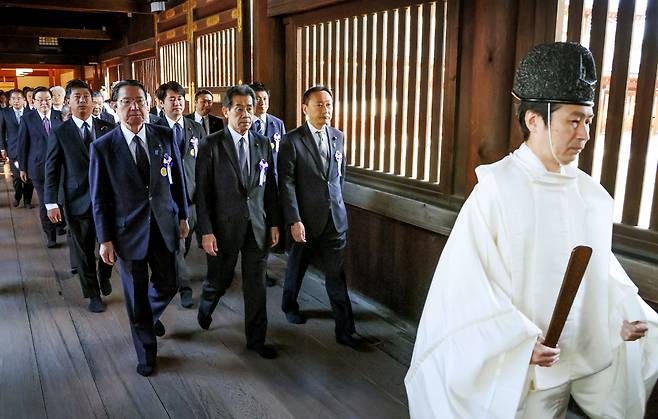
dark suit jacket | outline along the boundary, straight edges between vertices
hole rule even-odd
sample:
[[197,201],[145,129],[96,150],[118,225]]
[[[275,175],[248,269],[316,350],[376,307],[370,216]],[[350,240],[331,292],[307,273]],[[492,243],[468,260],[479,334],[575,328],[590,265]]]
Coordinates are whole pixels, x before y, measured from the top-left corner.
[[[264,135],[269,139],[271,147],[273,151],[273,155],[275,164],[274,169],[276,178],[278,183],[278,156],[279,150],[277,150],[276,145],[277,139],[279,140],[279,144],[283,137],[286,133],[285,126],[282,120],[270,114],[266,114],[266,118],[265,131]],[[250,129],[254,132],[256,132],[255,124],[252,123],[252,125]]]
[[[285,222],[287,226],[301,220],[305,227],[307,240],[317,238],[323,231],[330,213],[337,231],[341,233],[347,230],[347,216],[342,194],[346,164],[343,133],[332,127],[326,127],[329,141],[329,167],[328,174],[324,172],[318,147],[306,123],[286,134],[280,146],[278,161],[280,201]],[[339,176],[337,152],[343,155]]]
[[[213,115],[208,114],[210,132],[205,134],[209,135],[219,131],[224,130],[224,123],[222,119]],[[196,122],[194,113],[184,115],[184,117]],[[205,127],[202,126],[205,132]]]
[[197,192],[196,196],[198,227],[200,234],[215,234],[220,249],[229,252],[236,252],[243,246],[247,222],[251,221],[254,235],[260,249],[266,249],[269,242],[269,231],[272,226],[278,226],[280,217],[275,180],[272,170],[267,170],[265,184],[259,187],[259,162],[265,160],[271,169],[273,165],[272,151],[266,138],[254,133],[249,133],[250,175],[247,186],[240,179],[237,153],[229,130],[227,128],[207,137],[200,149],[197,165]]
[[[160,232],[169,251],[173,252],[179,247],[179,220],[187,219],[188,211],[178,148],[173,145],[173,131],[168,128],[145,124],[150,161],[150,185],[145,185],[140,175],[127,143],[119,126],[92,143],[90,150],[90,161],[89,176],[93,216],[99,243],[112,241],[116,252],[122,259],[133,260],[145,259],[148,248],[151,222],[157,222]],[[169,184],[168,176],[161,176],[163,158],[166,153],[173,159],[172,172],[173,184]]]
[[[6,150],[7,154],[11,160],[17,160],[18,150],[18,141],[19,125],[16,119],[14,109],[13,107],[0,109],[0,149]],[[28,108],[24,108],[23,112],[23,116],[29,111]]]
[[101,118],[102,120],[113,124],[116,125],[116,121],[113,115],[108,112],[104,109],[102,109],[101,113],[99,116],[100,120]]
[[[149,114],[149,122],[147,123],[158,125],[168,126],[165,119],[161,118],[157,115],[153,114]],[[163,121],[165,121],[164,125],[163,122]]]
[[[47,149],[47,135],[42,122],[41,114],[37,111],[24,113],[19,130],[18,141],[18,159],[20,170],[27,171],[28,175],[31,179],[43,182],[45,174],[45,161]],[[51,133],[62,124],[61,115],[60,111],[51,110]]]
[[[69,119],[51,133],[48,143],[45,171],[44,196],[45,203],[53,203],[62,202],[68,217],[86,213],[90,208],[91,204],[89,190],[89,152],[73,119]],[[93,135],[96,140],[113,129],[114,125],[97,118],[92,118]],[[63,195],[57,199],[61,184]]]
[[[191,139],[196,138],[199,142],[199,147],[205,136],[205,132],[201,125],[187,118],[183,118],[183,141],[178,146],[183,162],[186,190],[189,204],[193,204],[196,188],[195,172],[197,159],[190,153],[193,148],[191,144]],[[157,124],[164,126],[169,127],[167,119],[161,119]]]

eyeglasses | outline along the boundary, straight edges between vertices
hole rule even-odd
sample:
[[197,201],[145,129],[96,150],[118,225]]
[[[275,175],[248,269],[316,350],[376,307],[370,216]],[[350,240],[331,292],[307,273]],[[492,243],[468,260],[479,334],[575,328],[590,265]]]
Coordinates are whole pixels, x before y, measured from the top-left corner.
[[132,106],[133,104],[137,104],[138,107],[142,107],[146,104],[146,99],[142,97],[137,97],[139,98],[123,98],[118,101],[119,104],[126,107]]

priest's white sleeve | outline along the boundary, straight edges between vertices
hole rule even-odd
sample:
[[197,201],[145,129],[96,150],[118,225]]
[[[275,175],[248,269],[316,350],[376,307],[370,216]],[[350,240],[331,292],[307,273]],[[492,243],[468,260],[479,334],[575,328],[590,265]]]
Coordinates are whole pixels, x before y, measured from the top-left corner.
[[496,232],[502,221],[496,201],[495,184],[481,180],[462,208],[436,268],[420,322],[410,368],[405,379],[411,418],[513,418],[523,394],[533,348],[540,330],[514,306],[509,295],[510,276],[501,252],[503,238]]

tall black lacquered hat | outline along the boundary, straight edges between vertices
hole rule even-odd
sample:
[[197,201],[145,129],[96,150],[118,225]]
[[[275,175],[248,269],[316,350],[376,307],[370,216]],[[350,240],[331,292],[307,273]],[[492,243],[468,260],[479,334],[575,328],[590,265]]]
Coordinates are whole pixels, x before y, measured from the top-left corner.
[[556,42],[535,46],[528,52],[519,64],[514,80],[512,94],[521,101],[587,105],[593,106],[595,97],[595,86],[597,81],[595,65],[591,52],[580,44],[576,43]]

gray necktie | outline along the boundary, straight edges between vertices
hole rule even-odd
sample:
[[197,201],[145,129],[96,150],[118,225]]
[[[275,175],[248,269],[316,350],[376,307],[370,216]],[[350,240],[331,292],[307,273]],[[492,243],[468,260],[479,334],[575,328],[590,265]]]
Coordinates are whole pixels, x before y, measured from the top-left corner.
[[21,111],[16,111],[15,113],[17,121],[17,122],[20,126],[21,121],[22,113]]
[[318,138],[318,146],[323,165],[323,168],[326,173],[328,166],[329,158],[328,154],[329,154],[326,142],[323,137],[321,131],[316,131],[316,134]]
[[239,156],[238,154],[239,159],[240,169],[243,183],[246,187],[249,177],[248,164],[247,159],[246,146],[247,142],[244,137],[241,137],[238,144],[239,152]]
[[208,116],[204,116],[203,118],[202,116],[203,124],[207,135],[208,134],[209,136],[210,132],[209,122],[209,118]]

